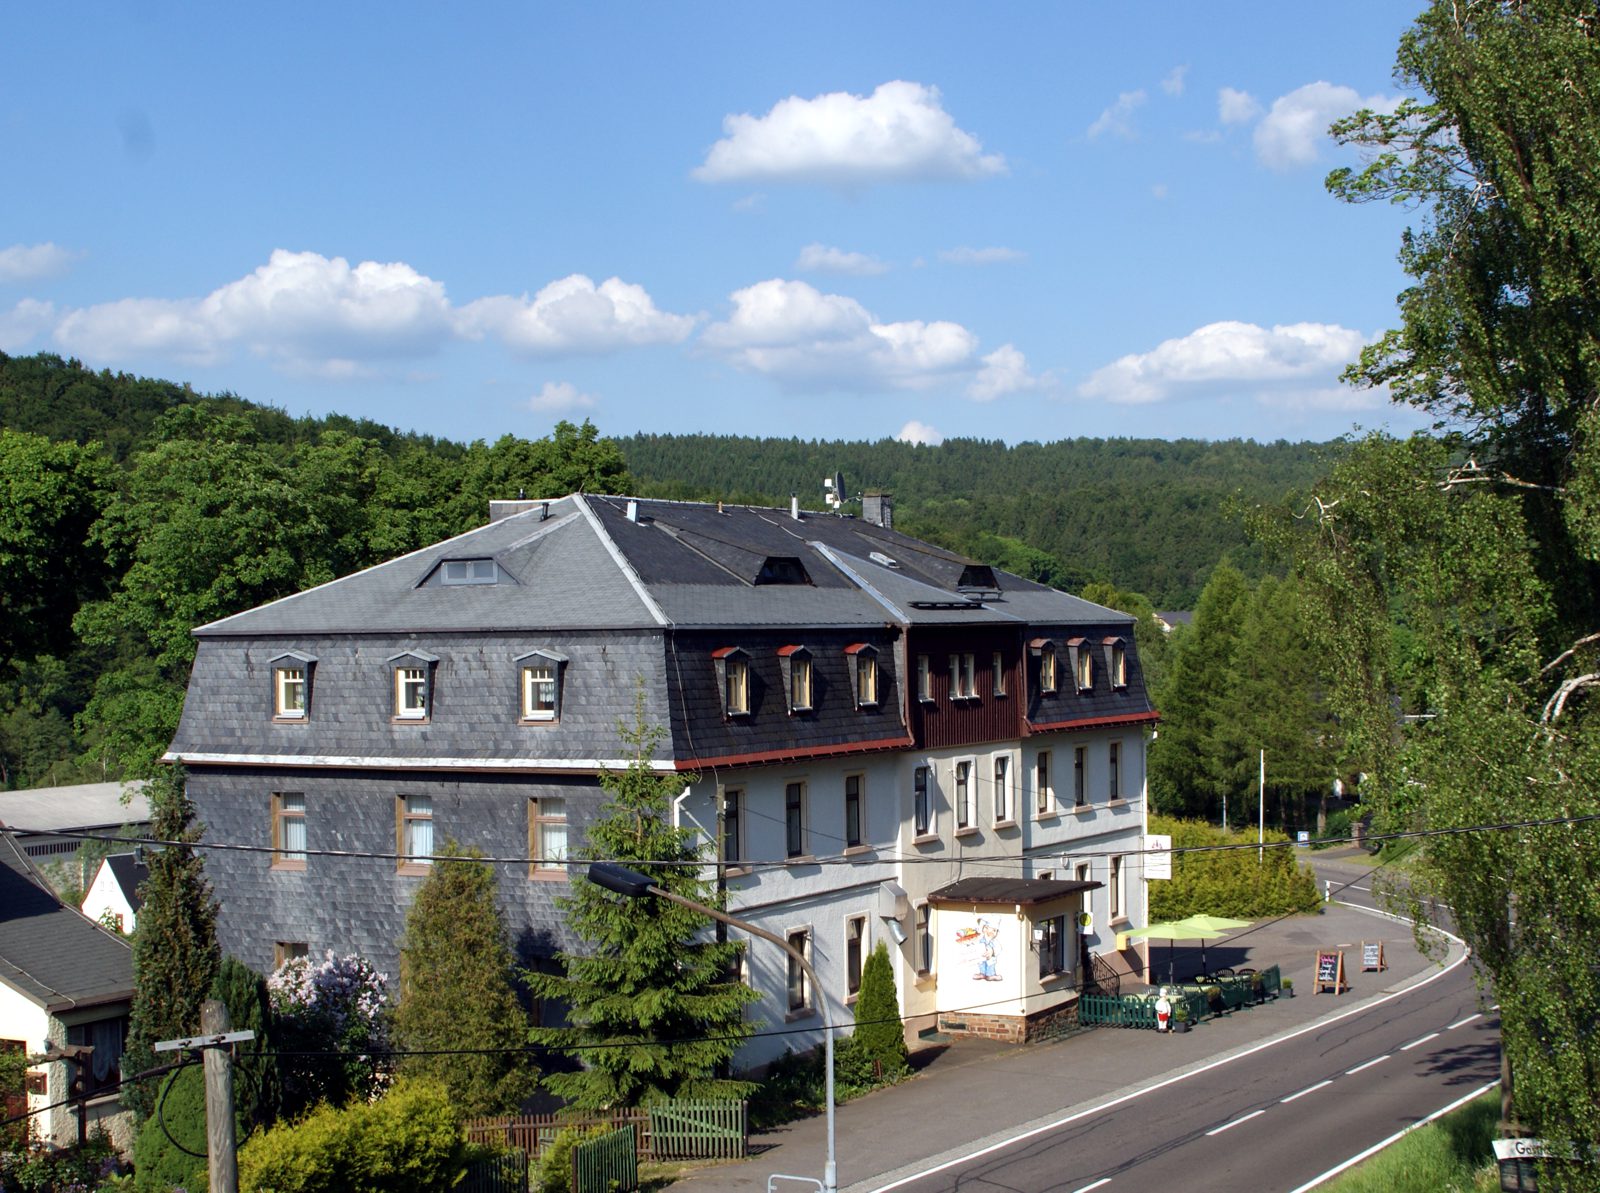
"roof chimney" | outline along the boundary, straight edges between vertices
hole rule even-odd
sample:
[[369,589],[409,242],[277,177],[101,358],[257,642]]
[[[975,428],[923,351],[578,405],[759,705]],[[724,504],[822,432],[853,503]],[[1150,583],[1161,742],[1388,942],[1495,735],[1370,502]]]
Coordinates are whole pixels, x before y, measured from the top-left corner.
[[893,529],[893,519],[892,494],[887,492],[864,492],[862,498],[862,517],[864,521],[889,529]]
[[801,520],[801,516],[798,496],[791,493],[790,515],[793,520]]
[[638,502],[635,500],[628,500],[626,507],[626,516],[628,521],[637,523],[638,519]]

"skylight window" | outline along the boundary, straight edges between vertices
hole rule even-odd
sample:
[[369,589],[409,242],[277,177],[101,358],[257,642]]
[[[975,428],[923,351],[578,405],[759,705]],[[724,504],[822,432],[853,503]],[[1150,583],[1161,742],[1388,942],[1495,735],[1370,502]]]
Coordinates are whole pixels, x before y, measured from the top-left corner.
[[882,566],[896,569],[900,566],[896,560],[886,554],[877,551],[873,551],[868,555],[872,561]]
[[770,556],[765,559],[755,580],[755,584],[809,585],[811,581],[800,559],[795,557]]

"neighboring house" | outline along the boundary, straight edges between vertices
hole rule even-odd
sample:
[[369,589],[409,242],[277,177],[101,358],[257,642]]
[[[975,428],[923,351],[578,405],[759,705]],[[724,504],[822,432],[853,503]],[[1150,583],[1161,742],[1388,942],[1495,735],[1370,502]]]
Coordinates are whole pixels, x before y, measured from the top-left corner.
[[0,831],[0,1049],[21,1049],[35,1057],[83,1046],[93,1047],[83,1060],[84,1103],[44,1109],[68,1098],[73,1065],[63,1061],[39,1061],[29,1069],[28,1102],[36,1137],[62,1147],[77,1141],[82,1131],[106,1130],[124,1152],[131,1146],[131,1116],[123,1110],[116,1090],[134,987],[130,944],[59,901],[11,833]]
[[129,852],[110,855],[102,860],[80,906],[84,915],[125,935],[134,931],[141,902],[139,888],[149,876],[148,868],[138,853]]
[[[572,878],[563,859],[600,812],[599,771],[627,765],[617,731],[642,697],[645,716],[664,731],[650,765],[686,777],[673,816],[701,833],[731,909],[807,950],[833,1006],[852,1002],[864,957],[879,939],[890,943],[902,1008],[915,1024],[1022,1038],[1071,1007],[1091,956],[1122,972],[1143,963],[1117,932],[1144,921],[1145,735],[1157,718],[1144,689],[1130,618],[892,531],[888,498],[874,498],[869,518],[574,494],[556,501],[494,502],[488,525],[388,563],[203,627],[172,759],[189,767],[189,792],[210,839],[264,850],[207,852],[207,870],[222,900],[219,934],[227,951],[261,969],[301,952],[358,951],[393,975],[407,909],[432,852],[449,837],[505,861],[498,865],[500,899],[518,954],[532,965],[575,943],[555,902]],[[817,995],[781,951],[757,940],[747,956],[746,978],[767,997],[753,1009],[770,1027],[740,1054],[751,1065],[820,1040]],[[1000,902],[973,896],[965,880],[1007,879]],[[1010,918],[1003,934],[975,923],[990,904]]]
[[1193,611],[1166,611],[1154,613],[1154,620],[1164,633],[1169,634],[1179,626],[1188,626],[1192,624],[1194,615]]
[[93,874],[76,865],[74,855],[90,841],[72,834],[117,835],[125,830],[140,836],[148,830],[150,815],[143,781],[80,784],[0,792],[0,825],[13,833],[30,860],[50,866],[50,877],[78,889],[86,888]]

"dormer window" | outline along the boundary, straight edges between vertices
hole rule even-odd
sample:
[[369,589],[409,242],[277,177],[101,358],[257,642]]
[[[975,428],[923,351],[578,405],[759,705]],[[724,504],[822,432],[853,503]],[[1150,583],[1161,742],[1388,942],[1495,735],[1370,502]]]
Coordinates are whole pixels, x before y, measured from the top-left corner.
[[1107,669],[1112,687],[1120,689],[1127,687],[1127,664],[1125,643],[1120,637],[1107,637],[1103,644],[1106,653]]
[[950,685],[949,696],[951,700],[971,699],[977,697],[975,655],[971,653],[953,653],[949,656],[950,676]]
[[440,570],[440,581],[446,585],[491,585],[497,583],[499,578],[499,571],[495,560],[491,558],[479,559],[447,560],[442,563]]
[[713,660],[718,676],[718,684],[722,698],[724,716],[740,717],[749,715],[751,707],[749,660],[745,652],[738,647],[725,647],[713,652]]
[[525,722],[549,722],[559,719],[562,667],[567,661],[565,656],[547,651],[537,651],[519,658],[521,720]]
[[1084,647],[1080,647],[1077,652],[1076,667],[1076,685],[1079,692],[1093,689],[1094,680],[1093,653]]
[[306,719],[309,710],[311,670],[315,660],[310,656],[292,652],[273,659],[273,715],[276,720],[299,721]]
[[801,560],[797,557],[772,556],[765,558],[754,581],[756,585],[776,584],[781,585],[809,585],[811,581]]
[[813,706],[813,677],[812,658],[810,652],[803,646],[793,645],[780,648],[778,653],[788,699],[788,711],[792,714],[812,711]]
[[1057,660],[1054,643],[1049,639],[1034,639],[1030,644],[1030,651],[1037,655],[1039,660],[1039,688],[1041,693],[1052,694],[1058,689]]
[[858,708],[876,707],[879,702],[879,669],[876,649],[868,644],[858,643],[847,647],[845,652],[852,662],[854,669],[856,704]]
[[393,668],[394,719],[405,721],[425,721],[430,717],[432,704],[432,680],[434,667],[438,660],[434,656],[413,652],[392,657],[389,661]]

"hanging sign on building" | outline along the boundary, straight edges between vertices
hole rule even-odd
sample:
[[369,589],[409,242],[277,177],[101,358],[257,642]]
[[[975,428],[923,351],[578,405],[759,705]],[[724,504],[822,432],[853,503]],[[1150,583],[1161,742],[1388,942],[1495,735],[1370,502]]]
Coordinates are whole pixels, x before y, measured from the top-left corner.
[[1145,879],[1150,880],[1170,880],[1172,876],[1172,839],[1170,835],[1148,834],[1145,839]]

